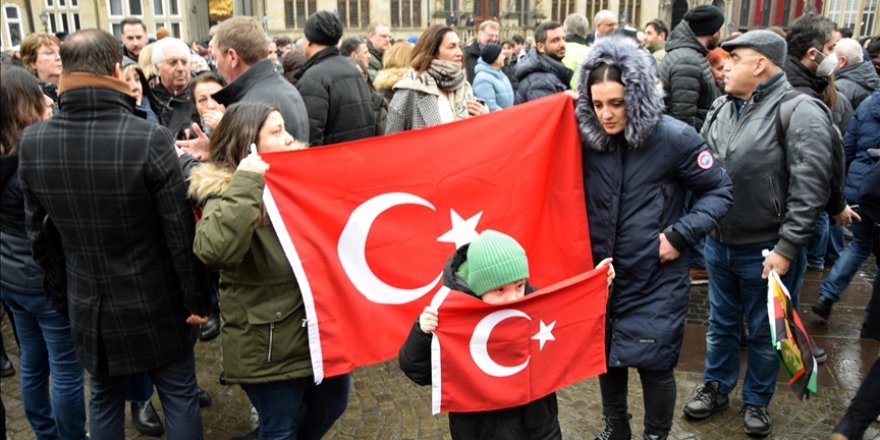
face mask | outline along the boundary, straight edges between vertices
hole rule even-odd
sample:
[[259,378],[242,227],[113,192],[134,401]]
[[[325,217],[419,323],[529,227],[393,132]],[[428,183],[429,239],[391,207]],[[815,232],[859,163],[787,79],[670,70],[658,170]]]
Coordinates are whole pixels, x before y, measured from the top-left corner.
[[821,51],[817,52],[824,57],[817,69],[816,74],[817,76],[822,77],[830,76],[834,71],[837,65],[838,61],[837,55],[834,51],[831,55],[824,55]]

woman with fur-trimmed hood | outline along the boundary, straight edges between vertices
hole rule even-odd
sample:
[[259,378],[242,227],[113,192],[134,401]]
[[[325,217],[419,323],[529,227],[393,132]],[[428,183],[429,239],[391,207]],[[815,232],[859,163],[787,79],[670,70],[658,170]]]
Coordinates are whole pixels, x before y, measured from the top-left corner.
[[[718,166],[699,134],[689,125],[664,115],[658,76],[649,53],[639,48],[635,41],[624,37],[610,36],[598,41],[581,67],[576,113],[582,138],[584,179],[594,262],[613,257],[617,275],[609,295],[606,333],[607,373],[600,376],[605,426],[601,439],[629,439],[631,435],[626,399],[628,367],[637,367],[642,381],[645,407],[644,439],[666,439],[671,428],[676,396],[673,369],[677,363],[681,347],[688,296],[689,249],[711,230],[732,204],[732,184],[724,170]],[[685,191],[691,191],[697,200],[690,212],[684,213]]]
[[193,248],[195,255],[209,266],[220,270],[221,343],[226,381],[240,385],[259,414],[260,438],[295,438],[307,431],[318,438],[326,432],[347,407],[350,374],[327,378],[320,385],[315,385],[311,365],[307,329],[303,326],[305,311],[298,283],[266,214],[262,199],[265,183],[264,176],[269,167],[257,153],[248,154],[251,144],[260,153],[287,151],[305,148],[286,131],[283,117],[277,109],[264,103],[246,101],[234,104],[227,109],[211,137],[210,157],[207,162],[194,168],[191,175],[189,195],[204,208],[196,228]]

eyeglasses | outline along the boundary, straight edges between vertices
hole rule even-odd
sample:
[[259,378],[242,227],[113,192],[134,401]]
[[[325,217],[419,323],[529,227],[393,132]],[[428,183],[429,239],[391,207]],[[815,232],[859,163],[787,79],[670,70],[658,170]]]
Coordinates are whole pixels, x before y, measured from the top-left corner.
[[39,51],[38,54],[47,57],[60,57],[60,52],[58,51]]

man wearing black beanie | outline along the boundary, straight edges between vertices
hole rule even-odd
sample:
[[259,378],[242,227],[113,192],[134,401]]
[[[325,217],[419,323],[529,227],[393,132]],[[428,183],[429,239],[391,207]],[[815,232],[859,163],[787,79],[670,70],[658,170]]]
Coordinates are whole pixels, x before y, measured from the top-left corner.
[[370,90],[366,80],[351,60],[341,56],[337,44],[344,33],[341,20],[333,13],[326,11],[318,11],[309,17],[304,28],[305,40],[304,51],[308,59],[299,74],[296,86],[303,98],[309,118],[309,146],[325,145],[369,137],[377,134],[376,117]]
[[708,51],[717,47],[720,40],[720,30],[724,22],[723,12],[717,7],[709,5],[700,5],[688,11],[681,22],[675,27],[669,36],[666,46],[667,56],[660,68],[660,76],[666,96],[666,104],[665,113],[691,125],[699,132],[711,105],[717,94],[710,66],[706,58]]

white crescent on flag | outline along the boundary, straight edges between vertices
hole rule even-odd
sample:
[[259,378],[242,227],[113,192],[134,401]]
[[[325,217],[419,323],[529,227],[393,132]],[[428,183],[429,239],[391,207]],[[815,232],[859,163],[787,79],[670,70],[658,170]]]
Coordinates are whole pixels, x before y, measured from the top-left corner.
[[531,356],[527,357],[525,361],[518,365],[512,366],[503,366],[494,361],[489,354],[487,344],[492,331],[500,322],[510,318],[519,317],[532,320],[527,314],[517,309],[504,309],[492,313],[483,318],[477,325],[474,330],[470,343],[470,351],[473,359],[477,366],[487,374],[496,377],[505,377],[513,375],[525,369],[529,362]]

